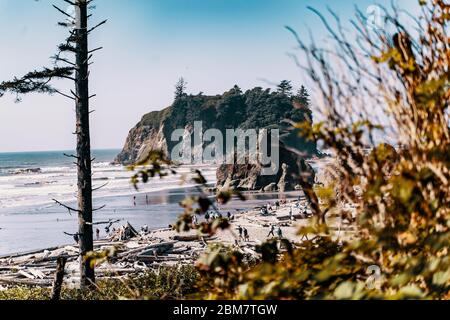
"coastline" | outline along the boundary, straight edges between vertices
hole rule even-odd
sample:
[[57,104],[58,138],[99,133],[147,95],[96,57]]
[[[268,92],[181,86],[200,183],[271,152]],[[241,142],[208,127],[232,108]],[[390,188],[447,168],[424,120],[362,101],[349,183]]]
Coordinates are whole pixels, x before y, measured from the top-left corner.
[[[286,204],[282,204],[278,210],[273,210],[269,216],[262,216],[257,208],[249,208],[235,213],[231,226],[228,230],[220,231],[211,237],[198,235],[196,231],[178,233],[170,228],[157,228],[123,241],[103,239],[95,241],[95,250],[109,250],[114,248],[115,256],[108,262],[104,262],[97,266],[98,279],[105,279],[136,274],[163,266],[186,265],[192,265],[210,245],[217,243],[234,247],[250,258],[258,259],[259,255],[255,252],[255,247],[269,238],[270,226],[274,225],[282,229],[282,237],[291,241],[294,245],[301,243],[303,239],[297,235],[299,228],[310,224],[310,218],[300,215],[306,204],[304,198],[301,198],[299,208],[295,207],[297,201],[291,196],[287,197]],[[78,268],[79,264],[78,249],[75,244],[59,246],[11,255],[1,255],[0,260],[0,285],[28,285],[45,287],[50,285],[56,265],[56,258],[62,255],[69,257],[66,269],[65,284],[70,287],[76,287],[79,280]],[[336,219],[330,218],[329,223],[333,235],[342,238],[351,236],[352,232],[351,228],[345,227]],[[249,240],[245,241],[239,237],[237,230],[239,226],[248,230]],[[289,212],[292,208],[295,219],[291,221]],[[135,230],[140,228],[139,224],[134,226]],[[274,239],[278,237],[275,231]]]

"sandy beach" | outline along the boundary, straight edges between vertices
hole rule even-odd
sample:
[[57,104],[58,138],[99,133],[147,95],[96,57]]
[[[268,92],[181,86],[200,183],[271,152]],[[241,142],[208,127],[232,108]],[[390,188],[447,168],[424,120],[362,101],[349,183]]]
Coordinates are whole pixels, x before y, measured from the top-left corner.
[[[128,240],[102,239],[95,241],[95,250],[114,250],[114,257],[98,265],[96,270],[99,278],[106,277],[120,277],[145,271],[163,266],[170,266],[184,264],[193,264],[209,246],[218,243],[224,245],[233,246],[244,253],[258,258],[255,247],[268,239],[277,237],[278,228],[282,229],[282,237],[289,240],[295,245],[302,241],[301,236],[297,235],[299,228],[310,224],[310,219],[301,215],[306,204],[303,198],[299,200],[292,195],[277,210],[273,209],[268,215],[262,215],[258,206],[245,210],[232,209],[234,203],[222,208],[221,212],[225,214],[231,209],[233,216],[230,229],[220,231],[211,237],[203,235],[199,236],[197,231],[179,233],[169,228],[163,228],[141,232]],[[75,288],[79,282],[79,251],[77,245],[65,245],[45,249],[9,255],[0,256],[0,284],[5,288],[9,285],[51,286],[57,258],[63,255],[67,257],[65,284]],[[342,238],[351,236],[352,230],[338,219],[330,218],[329,225],[333,236]],[[239,237],[238,227],[247,229],[249,237],[248,242]],[[259,202],[259,207],[268,203],[264,200],[251,200],[251,206]],[[268,235],[273,224],[275,237]],[[134,230],[139,230],[143,226],[133,225]],[[290,214],[291,209],[293,218]]]

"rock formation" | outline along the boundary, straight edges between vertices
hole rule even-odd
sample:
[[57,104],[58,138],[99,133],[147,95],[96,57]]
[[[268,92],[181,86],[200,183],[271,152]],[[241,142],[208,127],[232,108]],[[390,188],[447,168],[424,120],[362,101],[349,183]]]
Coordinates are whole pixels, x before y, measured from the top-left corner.
[[231,165],[227,164],[219,166],[216,174],[217,182],[216,186],[219,188],[232,188],[240,190],[260,190],[269,192],[272,191],[294,191],[299,183],[299,179],[302,178],[313,184],[314,183],[315,175],[313,168],[305,162],[305,160],[283,146],[280,146],[280,165],[281,167],[276,175],[261,175],[261,165],[255,164],[244,164],[246,165],[237,164]]
[[[320,155],[315,141],[310,141],[300,137],[298,130],[293,130],[288,122],[312,121],[311,110],[307,107],[297,108],[293,102],[294,97],[277,92],[272,92],[268,89],[255,88],[244,93],[236,86],[229,91],[217,96],[193,95],[180,95],[171,106],[161,111],[152,112],[144,116],[140,122],[131,130],[121,153],[116,158],[114,162],[124,164],[132,164],[152,150],[160,150],[170,157],[172,150],[181,141],[172,141],[172,135],[174,131],[180,129],[192,136],[193,127],[195,122],[202,121],[202,132],[211,129],[217,129],[226,137],[226,130],[231,129],[253,130],[268,129],[279,129],[282,142],[287,146],[280,151],[280,167],[277,174],[272,176],[261,175],[261,166],[253,164],[241,165],[220,165],[217,173],[218,187],[225,185],[248,190],[262,189],[293,190],[298,183],[296,178],[300,171],[298,161],[304,161],[287,149],[294,149],[301,153],[303,159]],[[201,152],[205,145],[201,145],[200,148],[190,148]]]

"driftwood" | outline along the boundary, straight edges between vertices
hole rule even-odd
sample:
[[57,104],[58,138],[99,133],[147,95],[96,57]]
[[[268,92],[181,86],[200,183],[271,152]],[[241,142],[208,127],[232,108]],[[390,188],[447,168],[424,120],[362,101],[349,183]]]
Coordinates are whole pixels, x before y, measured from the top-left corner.
[[187,235],[185,236],[177,235],[170,238],[176,241],[188,242],[195,241],[201,241],[204,239],[208,239],[211,237],[208,235],[203,236],[199,235]]
[[175,261],[188,260],[192,260],[192,257],[183,255],[163,256],[145,255],[142,255],[138,256],[139,261],[146,262],[160,262]]
[[48,279],[38,279],[40,280],[24,279],[12,278],[0,277],[0,283],[11,285],[19,285],[32,286],[45,287],[49,287],[52,285],[52,281]]
[[[290,215],[286,215],[284,216],[278,216],[277,219],[281,221],[284,221],[292,219]],[[301,214],[296,214],[291,216],[294,218],[295,219],[304,219],[307,217]]]

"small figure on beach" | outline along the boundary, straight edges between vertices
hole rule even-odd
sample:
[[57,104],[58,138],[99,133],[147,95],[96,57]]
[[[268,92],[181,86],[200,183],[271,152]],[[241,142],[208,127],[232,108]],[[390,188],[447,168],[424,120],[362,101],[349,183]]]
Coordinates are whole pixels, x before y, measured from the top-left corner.
[[136,196],[134,196],[133,199],[134,206],[136,206]]
[[291,205],[289,213],[289,218],[291,221],[295,220],[294,217],[293,212],[293,208]]
[[270,228],[270,231],[267,237],[271,237],[269,236],[275,237],[275,233],[274,235],[275,230],[275,226],[273,223]]
[[209,223],[210,217],[210,213],[208,212],[210,211],[206,212],[205,217],[206,222]]
[[73,237],[73,238],[77,245],[78,243],[79,245],[79,235],[78,234],[74,234]]
[[244,241],[243,234],[243,228],[240,226],[239,225],[237,229],[238,229],[239,236],[239,240],[243,239]]
[[148,195],[146,195],[146,203],[148,206],[149,202]]
[[250,241],[248,230],[245,228],[243,229],[244,237],[244,241],[248,242],[249,241]]
[[196,215],[194,214],[192,217],[192,223],[195,227],[198,223],[198,219]]
[[280,206],[280,202],[277,200],[275,203],[275,209],[278,210]]
[[228,220],[231,220],[231,211],[230,213],[228,210],[227,215]]
[[278,238],[281,238],[279,239],[283,238],[282,230],[281,227],[278,227],[277,234]]
[[100,231],[97,227],[96,229],[96,239],[99,240],[100,238]]

